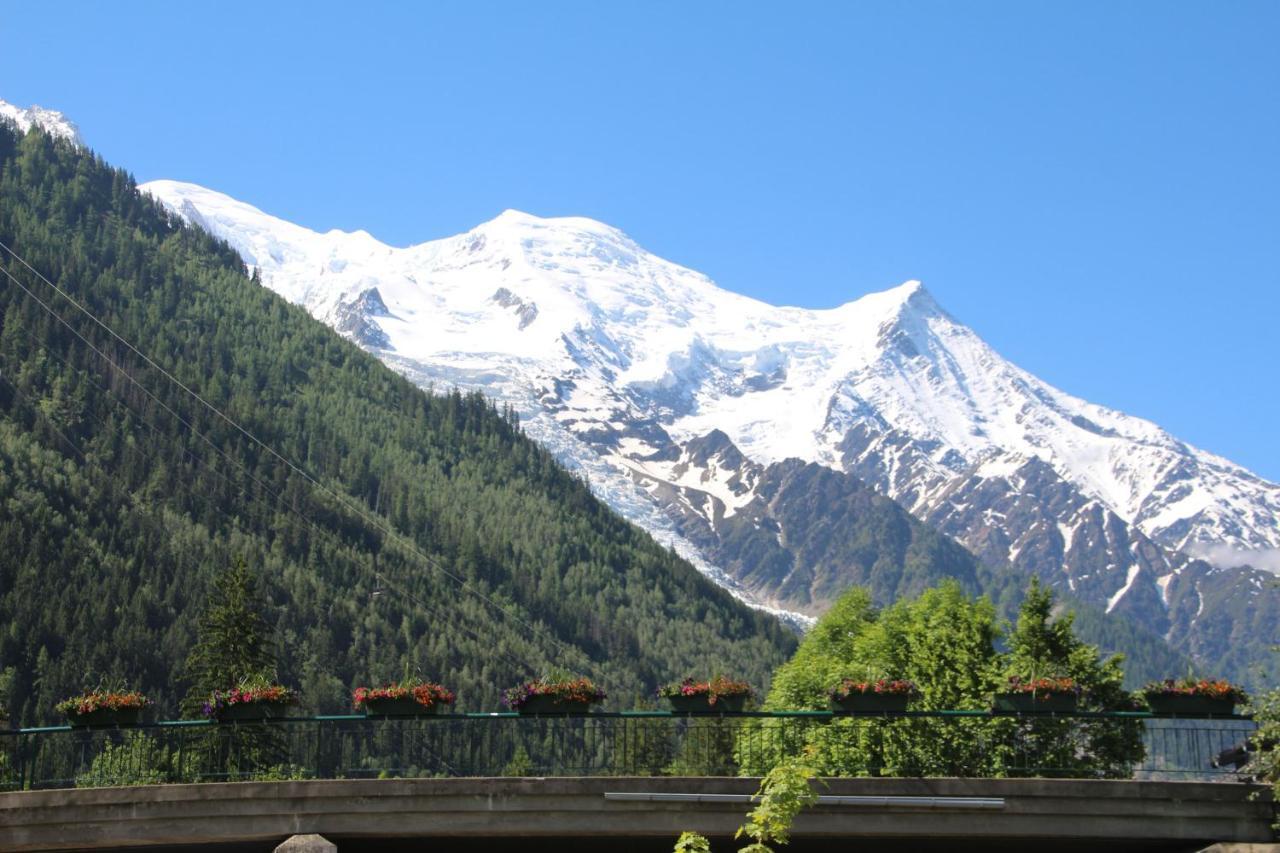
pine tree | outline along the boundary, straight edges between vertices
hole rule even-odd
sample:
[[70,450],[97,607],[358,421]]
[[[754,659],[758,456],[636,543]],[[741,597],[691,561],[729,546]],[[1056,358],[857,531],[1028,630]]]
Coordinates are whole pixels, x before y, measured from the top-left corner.
[[216,579],[212,594],[200,619],[198,637],[186,660],[186,674],[191,686],[181,706],[186,714],[198,713],[214,690],[229,688],[248,678],[259,677],[275,680],[276,661],[271,642],[271,628],[258,608],[259,594],[256,578],[244,558],[240,557]]
[[[1022,678],[1063,677],[1072,679],[1080,690],[1080,709],[1090,711],[1133,710],[1131,698],[1123,686],[1123,657],[1117,654],[1103,661],[1097,648],[1080,641],[1073,631],[1074,615],[1069,611],[1053,620],[1054,593],[1033,577],[1010,637],[1006,674]],[[1093,775],[1126,778],[1132,765],[1143,757],[1142,724],[1135,720],[1080,719],[1074,720],[1040,720],[1020,723],[1009,744],[1027,765],[1074,775]]]

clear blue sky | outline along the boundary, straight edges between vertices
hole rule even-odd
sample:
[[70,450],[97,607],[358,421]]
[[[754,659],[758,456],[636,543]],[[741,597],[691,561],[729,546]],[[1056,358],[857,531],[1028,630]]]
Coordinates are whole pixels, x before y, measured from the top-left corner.
[[141,179],[170,178],[205,184],[311,228],[363,228],[399,246],[461,232],[511,206],[541,215],[586,215],[620,227],[654,252],[709,274],[724,287],[773,302],[825,308],[914,277],[923,279],[942,304],[1015,362],[1071,393],[1157,421],[1178,436],[1280,481],[1280,20],[1280,2],[724,3],[474,3],[332,4],[318,3],[114,4],[0,0],[0,99],[64,110],[97,150]]

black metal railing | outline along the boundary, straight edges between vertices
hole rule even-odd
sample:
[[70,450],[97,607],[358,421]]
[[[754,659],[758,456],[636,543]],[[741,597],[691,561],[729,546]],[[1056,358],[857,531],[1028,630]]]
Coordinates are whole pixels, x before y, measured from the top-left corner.
[[162,783],[308,778],[551,776],[724,776],[761,774],[783,757],[811,746],[824,774],[908,776],[1050,776],[1092,778],[1235,780],[1242,772],[1230,750],[1245,745],[1257,726],[1246,716],[1164,717],[1143,713],[1014,714],[973,711],[927,711],[879,714],[827,712],[756,712],[692,715],[640,711],[575,715],[451,714],[405,718],[330,716],[237,723],[175,721],[120,728],[44,727],[0,732],[0,790]]

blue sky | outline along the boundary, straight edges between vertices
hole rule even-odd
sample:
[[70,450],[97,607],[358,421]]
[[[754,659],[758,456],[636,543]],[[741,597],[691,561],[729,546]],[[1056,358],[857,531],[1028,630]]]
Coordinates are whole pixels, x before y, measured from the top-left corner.
[[943,305],[1016,363],[1073,394],[1154,420],[1180,437],[1280,481],[1280,346],[1280,2],[931,3],[609,3],[375,4],[375,10],[325,3],[114,4],[0,1],[0,99],[61,109],[78,123],[91,146],[141,179],[172,178],[206,185],[313,228],[361,228],[400,246],[463,231],[511,206],[541,215],[587,215],[620,227],[655,253],[708,273],[724,287],[776,303],[826,307],[920,277]]

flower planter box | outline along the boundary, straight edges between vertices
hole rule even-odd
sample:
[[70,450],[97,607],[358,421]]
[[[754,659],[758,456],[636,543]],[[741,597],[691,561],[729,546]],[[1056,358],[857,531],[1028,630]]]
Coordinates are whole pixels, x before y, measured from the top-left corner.
[[73,727],[120,727],[135,726],[139,724],[142,708],[124,708],[120,709],[100,708],[89,713],[79,714],[73,713],[68,715],[68,722]]
[[429,706],[423,704],[410,697],[390,698],[367,699],[363,705],[366,716],[385,716],[402,717],[432,715],[438,714],[440,709],[440,703],[436,702]]
[[996,694],[994,698],[994,707],[997,711],[1057,713],[1069,713],[1076,710],[1078,697],[1072,693],[1037,693],[1024,692],[1020,693],[1006,693]]
[[274,719],[282,719],[289,716],[293,705],[274,702],[250,702],[223,706],[217,711],[216,718],[218,722],[258,722]]
[[561,701],[556,697],[548,695],[532,695],[516,711],[522,715],[571,714],[584,714],[589,713],[591,703],[584,701]]
[[840,699],[832,698],[831,703],[832,709],[836,711],[867,713],[894,713],[905,712],[911,697],[907,694],[878,693],[870,692],[854,692]]
[[1235,701],[1230,698],[1220,698],[1197,695],[1188,695],[1170,694],[1164,695],[1146,694],[1145,698],[1152,712],[1156,714],[1193,715],[1230,715],[1234,713]]
[[666,697],[674,713],[738,713],[743,711],[748,696],[743,695],[719,696],[713,706],[705,693],[695,695],[682,695]]

